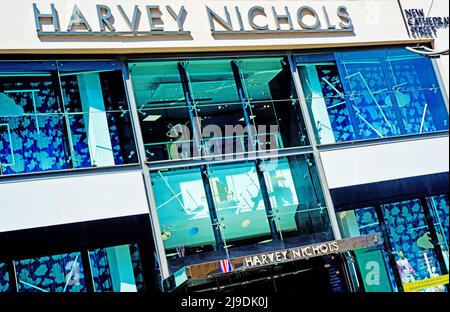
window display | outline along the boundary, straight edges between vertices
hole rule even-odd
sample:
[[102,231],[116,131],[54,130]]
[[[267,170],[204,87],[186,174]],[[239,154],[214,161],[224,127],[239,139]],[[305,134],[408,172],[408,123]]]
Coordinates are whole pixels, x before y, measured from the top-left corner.
[[108,62],[43,61],[45,62],[0,62],[0,174],[5,175],[93,167],[104,167],[138,162],[134,141],[134,137],[120,65]]

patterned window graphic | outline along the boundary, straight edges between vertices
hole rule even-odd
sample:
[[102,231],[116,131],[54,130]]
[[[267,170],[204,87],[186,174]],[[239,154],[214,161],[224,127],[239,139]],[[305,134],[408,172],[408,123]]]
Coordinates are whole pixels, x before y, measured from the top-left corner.
[[33,259],[15,261],[18,289],[19,292],[87,292],[84,279],[84,273],[80,253],[70,253],[59,255],[49,256]]
[[[384,250],[383,256],[393,289],[397,290],[394,274],[394,270],[398,272],[403,285],[420,281],[425,281],[431,278],[441,276],[444,269],[438,260],[438,251],[431,241],[430,232],[421,201],[417,199],[382,205],[383,220],[379,220],[375,208],[371,207],[358,209],[351,211],[339,212],[337,216],[343,237],[351,237],[369,234],[377,232],[381,234],[380,221],[385,222],[388,236],[387,238],[391,245],[392,250]],[[448,218],[449,214],[448,197],[444,195],[427,198],[427,204],[434,221],[434,228],[443,257],[448,271],[448,243],[449,223]],[[418,291],[433,292],[446,291],[442,285],[438,285],[428,288],[421,289]],[[390,266],[388,255],[392,256],[395,262],[395,267]]]
[[137,158],[127,99],[120,66],[107,62],[0,62],[0,173],[4,175],[94,167],[112,166],[138,162]]
[[7,265],[8,264],[4,263],[0,262],[0,293],[3,292],[8,292],[10,291],[9,276]]
[[448,129],[448,113],[431,60],[404,49],[392,48],[393,49],[344,52],[297,56],[297,63],[308,107],[314,120],[316,136],[320,144],[368,139],[383,138],[402,135],[426,133]]

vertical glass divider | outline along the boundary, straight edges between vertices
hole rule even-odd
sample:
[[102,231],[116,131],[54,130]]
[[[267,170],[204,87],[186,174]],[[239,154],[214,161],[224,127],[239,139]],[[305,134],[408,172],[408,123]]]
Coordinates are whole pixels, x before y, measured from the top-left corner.
[[389,265],[391,266],[395,281],[399,292],[404,292],[403,285],[400,275],[397,268],[397,265],[394,254],[392,252],[392,246],[387,228],[384,216],[381,205],[376,205],[375,210],[378,220],[380,228],[382,233],[384,248],[387,254],[389,261]]
[[[242,80],[241,69],[239,65],[239,60],[232,60],[231,63],[232,70],[238,93],[240,101],[241,101],[245,124],[248,130],[249,139],[252,151],[258,152],[259,147],[257,134],[252,132],[255,130],[251,122],[251,117],[247,110],[247,106],[250,105],[244,90],[244,83]],[[273,211],[267,186],[264,176],[264,173],[262,169],[263,163],[260,159],[255,162],[256,167],[256,171],[258,178],[260,186],[262,196],[271,233],[273,241],[280,240],[281,238],[280,234],[277,230],[276,224],[273,215]]]
[[261,192],[264,204],[266,209],[266,213],[272,237],[275,242],[281,240],[281,236],[277,229],[275,221],[273,214],[273,209],[270,201],[270,197],[265,179],[264,174],[263,168],[264,164],[262,160],[256,160],[256,171],[260,185]]
[[6,262],[9,278],[9,287],[11,291],[11,292],[16,293],[18,292],[17,274],[15,266],[14,260],[10,260]]
[[222,236],[220,228],[220,224],[217,213],[213,197],[213,193],[210,180],[209,169],[207,165],[203,165],[200,169],[207,202],[209,208],[209,212],[212,224],[214,236],[215,237],[216,247],[218,250],[222,250],[225,246]]
[[62,117],[64,120],[64,128],[67,134],[68,142],[69,146],[68,150],[70,154],[70,158],[68,161],[66,158],[67,166],[70,168],[76,168],[76,162],[75,164],[76,159],[74,156],[75,152],[73,146],[74,146],[72,136],[72,131],[70,125],[69,115],[66,110],[66,108],[63,91],[61,79],[59,72],[58,62],[54,62],[56,63],[56,77],[51,77],[57,80],[59,88],[55,88],[56,92],[57,92],[56,97],[59,99],[60,103],[59,103],[62,109],[63,116]]
[[165,251],[164,243],[161,236],[161,227],[156,209],[156,203],[153,191],[150,173],[146,163],[146,156],[145,147],[142,135],[140,136],[141,130],[134,91],[128,67],[124,65],[122,72],[124,76],[126,94],[129,101],[129,107],[132,123],[135,130],[136,147],[138,151],[147,198],[149,209],[148,217],[149,217],[155,243],[155,250],[158,262],[162,280],[161,283],[161,288],[164,280],[170,277],[170,272]]
[[201,125],[195,120],[196,116],[195,112],[197,108],[194,101],[190,87],[190,83],[186,66],[186,62],[178,62],[178,68],[180,75],[182,85],[186,103],[188,108],[189,116],[192,127],[193,150],[194,154],[193,157],[201,157],[202,151],[202,134]]
[[448,272],[443,255],[441,245],[440,247],[438,236],[435,227],[433,217],[430,210],[429,204],[426,198],[421,196],[420,200],[425,216],[426,221],[430,235],[431,241],[434,247],[434,251],[442,273],[443,275],[448,274]]
[[318,145],[315,134],[311,115],[309,113],[301,82],[299,73],[292,53],[289,53],[288,57],[291,74],[297,94],[301,112],[303,116],[308,137],[313,150],[313,154],[322,188],[322,191],[324,196],[329,218],[331,224],[334,237],[337,240],[342,239],[331,195],[324,170],[319,151],[317,145]]
[[246,96],[243,85],[241,70],[237,60],[233,60],[231,63],[234,79],[236,84],[237,90],[242,107],[244,116],[244,120],[248,131],[249,139],[251,147],[252,147],[250,151],[257,151],[259,145],[255,143],[258,143],[258,139],[255,133],[253,133],[253,130],[257,130],[252,128],[251,117],[248,113],[247,108],[250,104]]
[[81,256],[81,260],[83,269],[84,277],[84,282],[88,293],[89,292],[95,292],[95,288],[93,278],[91,266],[91,264],[89,252],[87,249],[84,249],[80,252]]

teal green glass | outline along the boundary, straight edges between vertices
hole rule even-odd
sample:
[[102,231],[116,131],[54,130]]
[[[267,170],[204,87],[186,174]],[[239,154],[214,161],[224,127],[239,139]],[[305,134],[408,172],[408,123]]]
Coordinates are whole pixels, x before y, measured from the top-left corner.
[[151,172],[151,176],[153,187],[153,192],[158,195],[155,198],[157,211],[161,228],[161,234],[168,257],[176,255],[176,248],[201,248],[204,246],[215,246],[215,241],[211,219],[201,176],[199,169],[190,169],[186,170],[160,171]]

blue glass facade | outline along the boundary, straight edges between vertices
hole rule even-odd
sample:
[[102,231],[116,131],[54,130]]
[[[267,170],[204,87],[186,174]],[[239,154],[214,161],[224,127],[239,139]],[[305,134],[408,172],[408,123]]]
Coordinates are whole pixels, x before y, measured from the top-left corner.
[[134,163],[138,162],[132,125],[120,65],[112,62],[79,62],[66,61],[62,62],[0,62],[0,97],[2,101],[0,108],[0,159],[1,175],[7,175],[95,167],[103,167]]
[[402,48],[392,48],[358,51],[301,55],[296,58],[306,99],[311,115],[314,120],[316,136],[319,143],[328,144],[339,142],[371,139],[448,130],[448,113],[431,60]]

